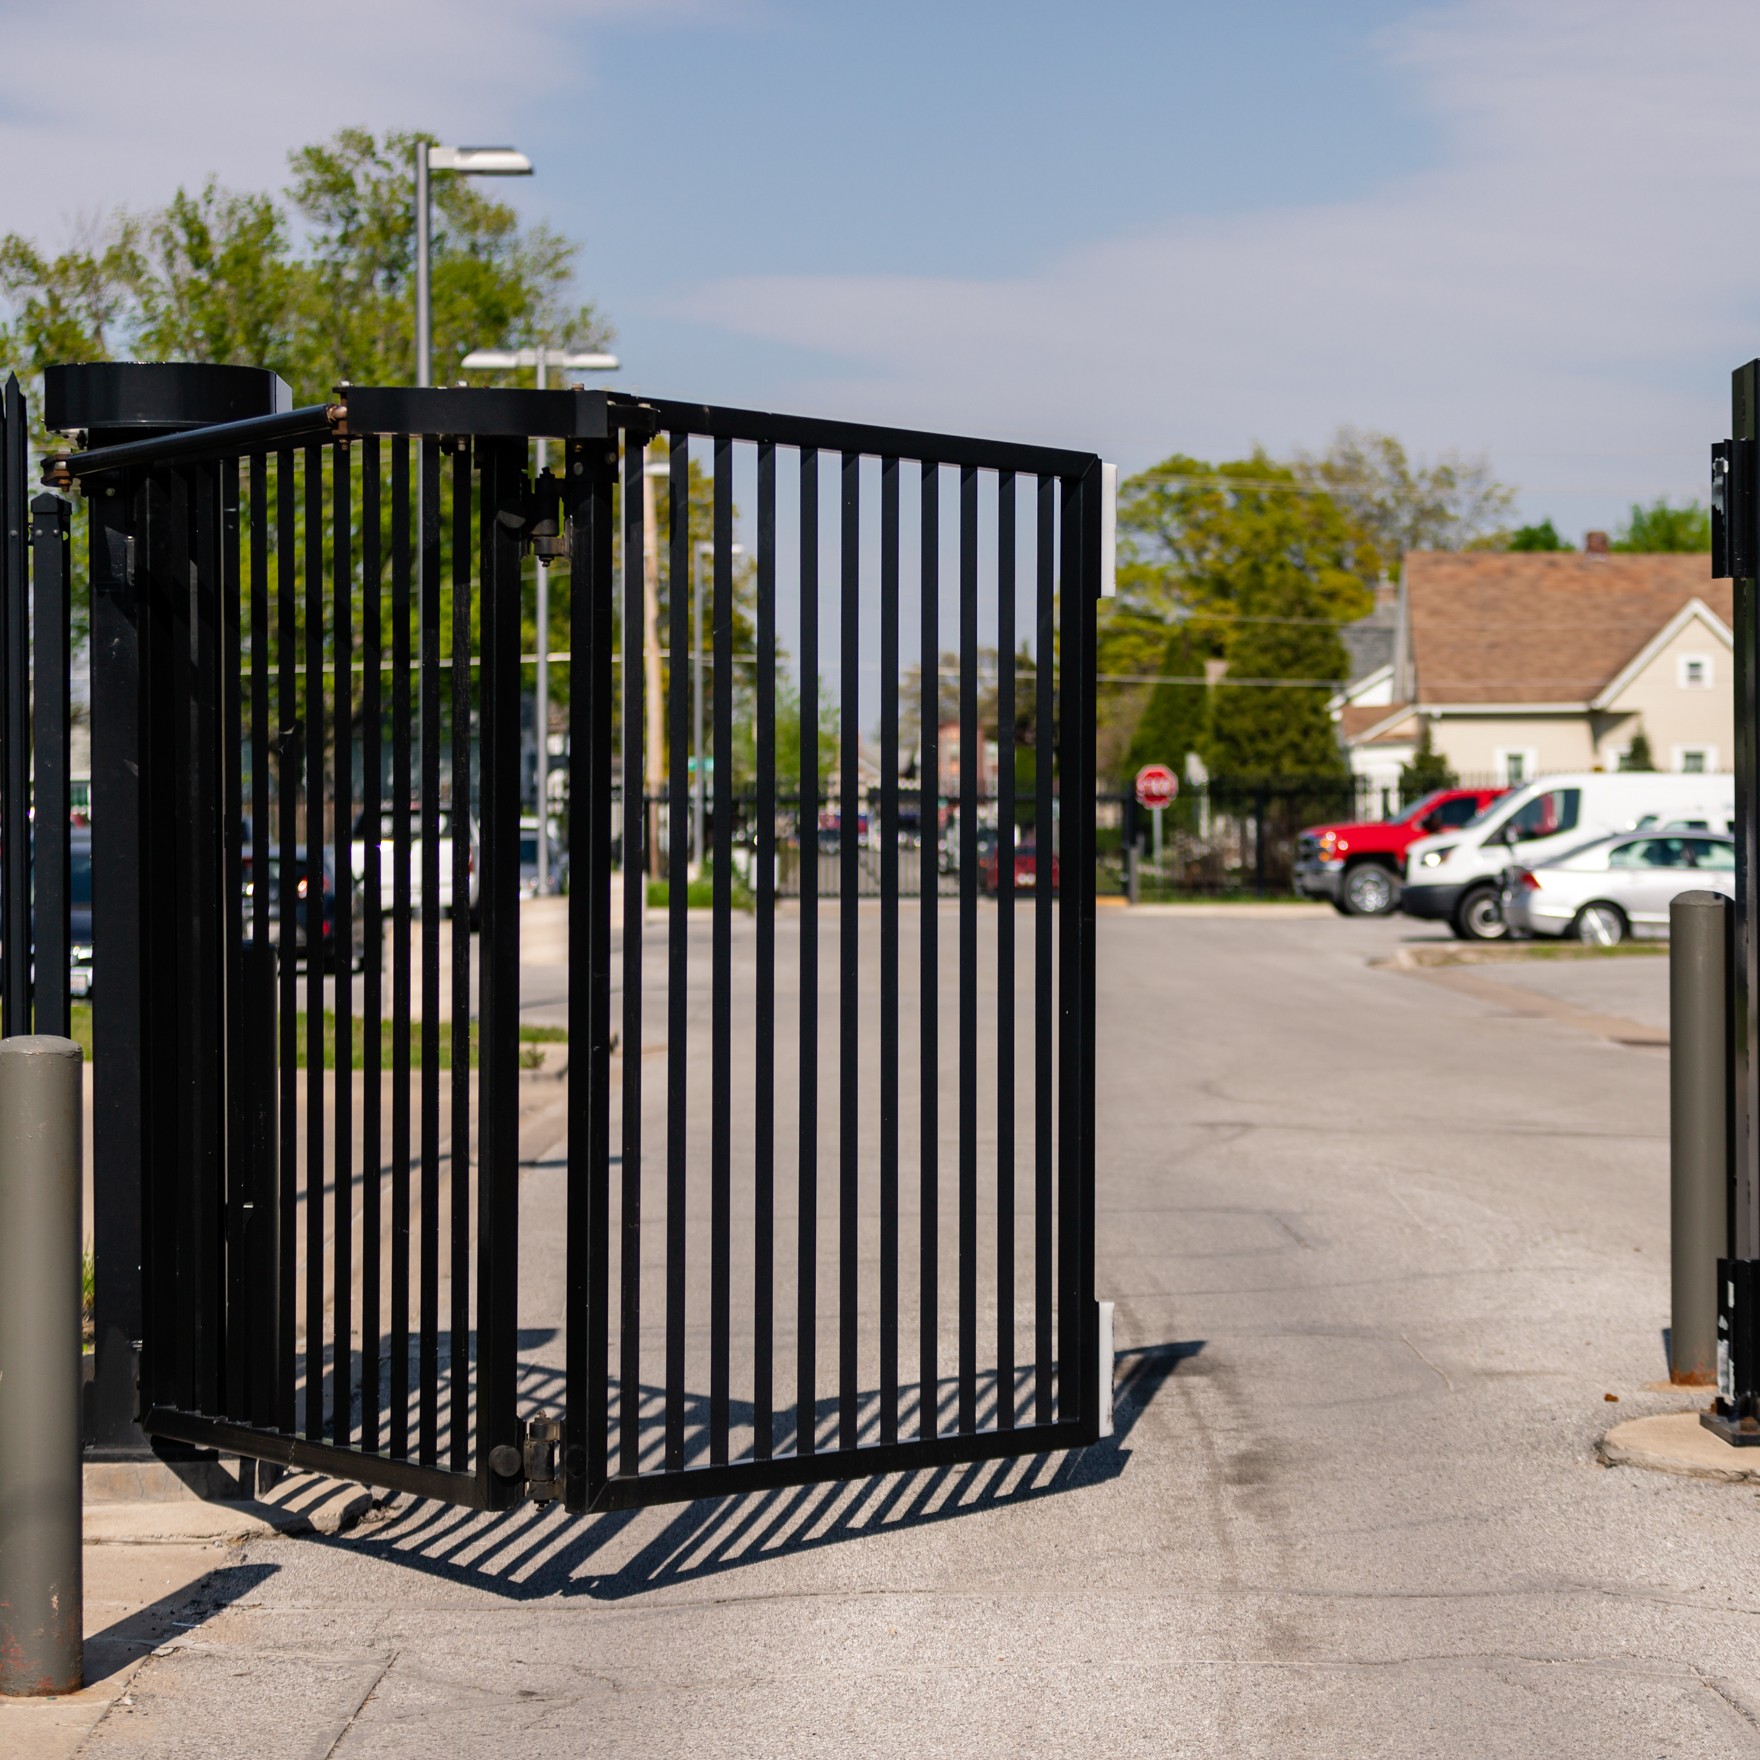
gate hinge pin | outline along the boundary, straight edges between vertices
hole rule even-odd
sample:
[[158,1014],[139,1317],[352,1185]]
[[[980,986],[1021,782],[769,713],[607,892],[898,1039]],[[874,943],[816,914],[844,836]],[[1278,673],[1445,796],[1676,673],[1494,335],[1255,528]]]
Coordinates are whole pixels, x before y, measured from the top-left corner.
[[523,1467],[527,1493],[535,1502],[546,1503],[561,1499],[563,1492],[560,1462],[561,1458],[562,1421],[541,1411],[523,1423]]

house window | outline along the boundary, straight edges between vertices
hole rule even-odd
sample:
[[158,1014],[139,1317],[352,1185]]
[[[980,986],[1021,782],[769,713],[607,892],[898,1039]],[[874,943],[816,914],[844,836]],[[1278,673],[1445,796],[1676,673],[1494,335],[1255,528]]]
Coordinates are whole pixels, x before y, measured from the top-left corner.
[[1496,755],[1497,766],[1505,785],[1511,787],[1519,786],[1533,779],[1538,769],[1536,748],[1497,748]]
[[1709,656],[1684,654],[1678,657],[1678,680],[1681,689],[1710,689],[1713,682],[1713,662]]
[[1688,774],[1708,774],[1716,771],[1717,759],[1717,748],[1708,746],[1675,746],[1673,750],[1674,768],[1677,773]]

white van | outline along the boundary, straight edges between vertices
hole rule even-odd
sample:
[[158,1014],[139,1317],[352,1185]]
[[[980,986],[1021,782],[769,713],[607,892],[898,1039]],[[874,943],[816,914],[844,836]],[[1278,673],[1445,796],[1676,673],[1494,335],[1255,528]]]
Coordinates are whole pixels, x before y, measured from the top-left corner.
[[1652,824],[1693,827],[1722,832],[1734,831],[1734,776],[1729,774],[1677,774],[1626,772],[1561,774],[1540,778],[1495,800],[1482,814],[1458,831],[1419,839],[1409,845],[1399,909],[1414,917],[1448,922],[1461,939],[1497,940],[1507,933],[1501,914],[1500,877],[1505,866],[1542,863],[1595,838]]

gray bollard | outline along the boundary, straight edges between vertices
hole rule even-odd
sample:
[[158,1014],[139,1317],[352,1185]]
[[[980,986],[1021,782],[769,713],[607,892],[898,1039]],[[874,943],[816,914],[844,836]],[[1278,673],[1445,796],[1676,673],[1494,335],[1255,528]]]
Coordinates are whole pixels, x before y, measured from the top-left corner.
[[1733,901],[1718,893],[1695,889],[1674,898],[1670,913],[1671,1280],[1670,1378],[1678,1384],[1707,1385],[1715,1381],[1717,1354],[1717,1261],[1729,1252],[1727,1198],[1730,1169],[1729,1106]]
[[81,1050],[72,1040],[48,1036],[18,1036],[0,1042],[0,1695],[41,1695],[75,1691],[83,1684],[83,1600],[81,1553]]

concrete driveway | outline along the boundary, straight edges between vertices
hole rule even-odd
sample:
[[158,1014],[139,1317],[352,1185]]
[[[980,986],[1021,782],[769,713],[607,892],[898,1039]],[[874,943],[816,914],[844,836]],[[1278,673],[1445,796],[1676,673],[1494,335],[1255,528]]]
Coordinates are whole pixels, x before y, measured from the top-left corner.
[[[84,1750],[95,1755],[492,1755],[523,1744],[577,1754],[1511,1756],[1750,1755],[1760,1750],[1760,1652],[1750,1571],[1754,1490],[1598,1466],[1595,1440],[1613,1420],[1685,1404],[1666,1390],[1666,1058],[1570,1024],[1372,966],[1414,932],[1411,924],[1257,916],[1101,916],[1099,1287],[1117,1302],[1118,1436],[1085,1454],[585,1519],[529,1510],[494,1519],[407,1503],[343,1538],[252,1541],[208,1579],[201,1617],[136,1675]],[[562,1144],[525,1175],[527,1229],[557,1214]],[[1665,960],[1620,981],[1666,989]]]

